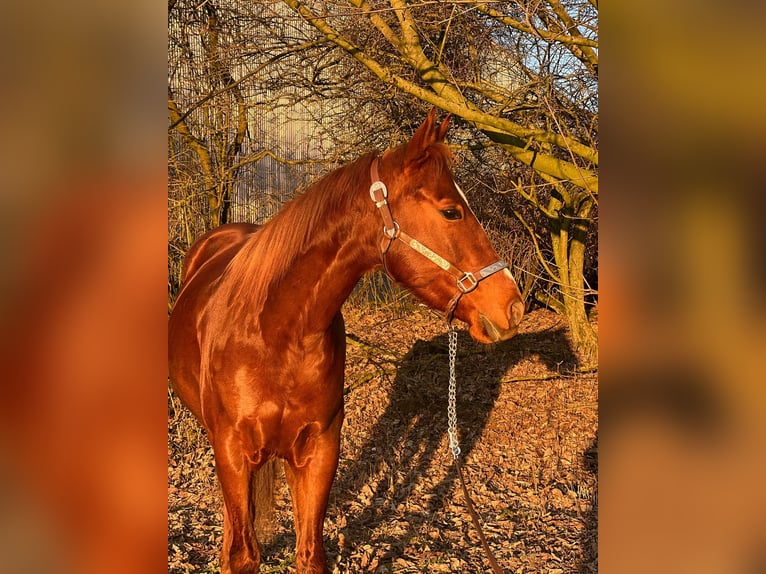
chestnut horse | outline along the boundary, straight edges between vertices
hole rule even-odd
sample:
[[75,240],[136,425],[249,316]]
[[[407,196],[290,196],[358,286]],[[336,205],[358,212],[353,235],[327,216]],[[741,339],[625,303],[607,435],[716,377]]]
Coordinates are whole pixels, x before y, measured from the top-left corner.
[[243,223],[225,225],[204,235],[191,248],[185,261],[182,285],[169,322],[169,365],[171,381],[178,396],[204,426],[213,449],[224,501],[224,524],[221,573],[251,573],[259,570],[260,550],[255,531],[255,473],[273,457],[283,458],[293,506],[297,538],[296,567],[299,573],[327,573],[322,526],[338,461],[343,410],[345,335],[341,306],[363,274],[384,264],[387,273],[428,305],[468,324],[472,338],[486,343],[507,339],[515,334],[524,309],[520,293],[507,265],[500,260],[451,175],[449,148],[443,143],[450,117],[438,124],[433,109],[409,142],[381,155],[369,154],[329,174],[284,207],[271,221],[261,227]]

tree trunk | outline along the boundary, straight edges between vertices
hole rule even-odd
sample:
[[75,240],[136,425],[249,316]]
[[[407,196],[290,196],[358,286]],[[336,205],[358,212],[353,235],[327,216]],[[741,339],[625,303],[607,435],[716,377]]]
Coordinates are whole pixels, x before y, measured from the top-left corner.
[[584,274],[586,240],[591,215],[594,205],[591,197],[583,193],[562,194],[561,198],[552,197],[549,208],[551,213],[558,213],[558,217],[549,220],[555,263],[558,269],[559,288],[561,295],[561,307],[569,325],[573,348],[578,357],[581,367],[589,368],[595,366],[598,360],[598,342],[596,333],[588,318],[585,303],[586,288]]

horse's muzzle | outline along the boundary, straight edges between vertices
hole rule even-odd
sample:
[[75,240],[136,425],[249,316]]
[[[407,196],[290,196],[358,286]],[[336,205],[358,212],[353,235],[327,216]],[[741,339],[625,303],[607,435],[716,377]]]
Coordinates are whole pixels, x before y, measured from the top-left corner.
[[508,327],[498,325],[479,312],[479,318],[484,331],[488,339],[492,342],[498,342],[507,340],[513,337],[518,331],[518,327],[524,312],[524,304],[520,301],[516,301],[510,305],[508,316]]

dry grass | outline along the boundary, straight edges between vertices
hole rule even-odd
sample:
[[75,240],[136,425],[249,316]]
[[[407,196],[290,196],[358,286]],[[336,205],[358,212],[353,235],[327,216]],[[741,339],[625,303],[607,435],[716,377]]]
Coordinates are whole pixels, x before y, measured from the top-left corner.
[[[346,308],[348,343],[346,413],[341,458],[325,526],[326,547],[336,573],[374,572],[485,572],[489,570],[463,502],[446,442],[446,397],[447,363],[446,335],[441,322],[422,310],[375,311]],[[597,374],[572,375],[576,367],[561,319],[548,311],[536,311],[527,315],[519,335],[509,342],[489,347],[475,344],[461,331],[458,350],[458,414],[465,471],[489,541],[506,573],[588,573],[597,571],[596,523],[597,509]],[[222,509],[210,447],[189,413],[169,394],[169,573],[217,572],[221,535]],[[294,538],[288,492],[283,487],[278,498],[276,538],[265,547],[262,572],[294,572]]]

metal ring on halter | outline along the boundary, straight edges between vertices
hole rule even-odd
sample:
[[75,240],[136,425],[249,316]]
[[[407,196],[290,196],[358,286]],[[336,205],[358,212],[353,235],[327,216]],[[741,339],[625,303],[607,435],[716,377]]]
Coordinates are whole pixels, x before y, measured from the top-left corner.
[[397,221],[393,222],[394,227],[390,229],[383,227],[383,232],[390,240],[396,239],[399,235],[400,231],[400,227]]
[[480,280],[477,280],[473,273],[469,272],[465,272],[463,276],[457,279],[457,285],[463,295],[472,291],[477,287]]

